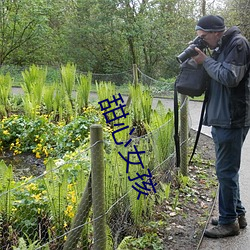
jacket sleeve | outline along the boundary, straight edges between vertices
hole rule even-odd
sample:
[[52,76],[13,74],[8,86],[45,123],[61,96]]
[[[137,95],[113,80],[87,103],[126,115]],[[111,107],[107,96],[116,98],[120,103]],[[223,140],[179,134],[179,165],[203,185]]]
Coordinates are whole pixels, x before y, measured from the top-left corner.
[[204,62],[203,65],[208,74],[212,78],[217,82],[228,87],[237,87],[240,82],[243,78],[247,71],[249,66],[249,61],[250,57],[249,52],[249,47],[246,41],[242,38],[237,38],[239,39],[235,39],[227,49],[228,52],[224,55],[224,60],[221,62],[217,61],[210,57],[207,57]]

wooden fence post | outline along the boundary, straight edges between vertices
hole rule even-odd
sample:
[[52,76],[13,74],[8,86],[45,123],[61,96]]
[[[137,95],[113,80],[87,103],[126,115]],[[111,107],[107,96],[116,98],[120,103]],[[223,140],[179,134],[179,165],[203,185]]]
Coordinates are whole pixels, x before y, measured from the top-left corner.
[[[135,87],[138,83],[138,74],[137,65],[135,64],[133,64],[133,83]],[[126,104],[126,108],[128,108],[130,106],[131,102],[131,95],[129,94]]]
[[133,84],[136,86],[138,83],[138,74],[137,65],[135,64],[133,64]]
[[93,216],[93,227],[94,239],[93,250],[106,250],[106,227],[105,204],[105,200],[104,165],[104,156],[103,137],[103,133],[102,126],[98,124],[93,124],[90,129],[91,145],[91,153],[92,187],[92,194]]
[[78,206],[78,209],[73,221],[70,232],[67,237],[67,239],[64,245],[63,250],[66,250],[77,249],[77,244],[80,238],[81,234],[83,230],[83,226],[82,226],[86,221],[88,217],[91,206],[91,199],[92,195],[91,190],[91,175],[90,175],[86,186],[80,202]]

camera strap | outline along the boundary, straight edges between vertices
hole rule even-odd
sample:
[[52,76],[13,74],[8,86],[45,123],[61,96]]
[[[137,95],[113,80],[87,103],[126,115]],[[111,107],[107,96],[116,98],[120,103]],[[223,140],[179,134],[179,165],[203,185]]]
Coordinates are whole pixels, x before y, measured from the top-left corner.
[[[174,136],[176,155],[176,167],[180,168],[180,161],[181,163],[180,156],[180,147],[179,128],[179,112],[178,97],[178,93],[176,87],[176,83],[174,86],[174,122],[175,132]],[[199,139],[202,127],[203,119],[205,111],[207,101],[208,91],[205,91],[205,95],[204,100],[202,106],[199,123],[197,133],[196,131],[196,135],[195,142],[193,148],[192,153],[189,160],[189,164],[191,164],[194,154],[195,154]]]

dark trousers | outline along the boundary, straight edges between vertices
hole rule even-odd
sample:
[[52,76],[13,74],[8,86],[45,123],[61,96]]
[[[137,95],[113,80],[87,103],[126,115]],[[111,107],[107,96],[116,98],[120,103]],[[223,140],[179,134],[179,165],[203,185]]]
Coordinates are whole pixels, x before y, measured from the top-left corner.
[[241,158],[241,154],[242,146],[248,132],[249,127],[231,129],[227,129],[219,127],[212,127],[212,134],[215,145],[216,161],[216,172],[219,183],[219,224],[229,224],[234,222],[238,216],[245,213],[245,209],[242,204],[240,199],[239,178],[239,173]]

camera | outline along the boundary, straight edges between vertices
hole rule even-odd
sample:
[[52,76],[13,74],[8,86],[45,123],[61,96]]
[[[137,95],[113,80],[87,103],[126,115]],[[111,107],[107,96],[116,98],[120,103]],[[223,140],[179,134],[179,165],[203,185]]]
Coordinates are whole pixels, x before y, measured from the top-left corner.
[[183,52],[176,57],[179,63],[182,63],[189,58],[199,54],[195,51],[195,47],[200,48],[198,49],[202,50],[206,48],[207,48],[207,44],[201,37],[197,36]]

